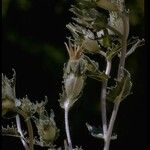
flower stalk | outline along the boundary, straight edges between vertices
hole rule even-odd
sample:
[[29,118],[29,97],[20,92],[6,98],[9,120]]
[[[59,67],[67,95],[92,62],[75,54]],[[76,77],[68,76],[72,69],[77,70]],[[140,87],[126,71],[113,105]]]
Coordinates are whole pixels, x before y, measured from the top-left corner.
[[68,115],[69,113],[69,109],[67,103],[65,105],[65,111],[64,109],[65,113],[65,128],[67,139],[68,144],[69,148],[69,150],[72,150],[72,143],[70,134],[69,123]]

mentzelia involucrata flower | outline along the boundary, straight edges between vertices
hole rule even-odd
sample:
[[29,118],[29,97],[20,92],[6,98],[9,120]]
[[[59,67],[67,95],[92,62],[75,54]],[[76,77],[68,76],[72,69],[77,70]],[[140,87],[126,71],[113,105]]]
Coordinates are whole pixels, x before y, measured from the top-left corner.
[[84,71],[84,67],[82,50],[82,46],[81,46],[71,43],[70,38],[69,41],[69,45],[68,45],[65,43],[67,50],[69,54],[69,60],[67,64],[64,69],[64,85],[63,94],[61,95],[60,104],[62,108],[70,108],[78,99],[84,86],[85,76]]

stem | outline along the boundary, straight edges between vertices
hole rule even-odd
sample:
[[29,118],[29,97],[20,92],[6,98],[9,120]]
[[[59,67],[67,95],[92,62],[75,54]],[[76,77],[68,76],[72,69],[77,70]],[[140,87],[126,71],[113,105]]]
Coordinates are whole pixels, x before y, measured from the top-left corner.
[[[106,97],[107,83],[109,81],[105,80],[107,81],[103,81],[102,85],[101,94],[101,106],[102,120],[103,128],[103,132],[104,140],[106,138],[107,130],[107,121],[106,106]],[[107,62],[105,74],[108,75],[110,74],[111,66],[111,62],[107,60]]]
[[107,131],[107,122],[106,107],[106,95],[107,81],[105,81],[102,83],[101,96],[101,107],[102,119],[103,129],[103,133],[104,139],[105,139]]
[[117,101],[114,105],[113,111],[111,117],[108,130],[104,145],[104,149],[102,150],[109,150],[110,143],[112,132],[116,118],[120,103],[120,101]]
[[[2,135],[5,136],[18,138],[24,138],[22,137],[19,135],[14,135],[5,133],[4,134],[2,130]],[[26,139],[24,139],[24,140],[25,140]]]
[[74,149],[72,148],[72,144],[71,140],[69,127],[68,114],[69,110],[68,105],[66,105],[65,110],[65,129],[68,143],[69,147],[69,150],[70,150]]
[[[27,143],[29,143],[29,140],[20,136],[20,135],[11,134],[7,133],[3,133],[3,132],[2,130],[2,135],[5,136],[19,138],[23,138],[23,140]],[[52,148],[49,144],[45,145],[40,144],[42,143],[38,143],[34,141],[34,143],[33,144],[37,146],[44,147]],[[30,150],[29,148],[28,150]],[[67,150],[66,148],[65,150]]]
[[33,142],[33,130],[30,118],[28,118],[28,116],[20,109],[16,109],[17,113],[21,115],[21,117],[22,115],[25,120],[27,125],[29,137],[29,149],[32,150],[34,149]]
[[[124,33],[122,39],[122,47],[120,61],[118,70],[118,74],[117,77],[118,81],[120,81],[123,75],[123,69],[125,65],[125,61],[127,46],[127,41],[129,26],[129,21],[125,14],[124,13],[122,17],[124,28]],[[112,132],[113,128],[116,118],[120,103],[120,100],[117,100],[114,105],[113,111],[111,117],[108,130],[107,132],[106,141],[105,139],[104,149],[102,150],[109,150],[109,148]]]
[[142,46],[144,43],[144,39],[140,40],[139,38],[137,41],[126,54],[126,58],[127,57],[133,53],[136,49],[138,47]]
[[20,138],[25,149],[25,150],[29,150],[29,148],[27,144],[24,139],[25,139],[22,131],[20,119],[19,115],[16,116],[16,121],[18,132],[19,132],[21,137]]
[[[25,150],[29,150],[29,148],[25,140],[25,138],[22,131],[20,119],[19,115],[17,113],[16,118],[16,122],[18,131],[20,134],[20,138],[23,145],[25,149]],[[16,80],[16,73],[14,69],[12,69],[14,73],[13,75],[14,85],[15,88]],[[16,97],[16,89],[14,88],[14,97]],[[17,98],[15,101],[17,102]]]
[[107,59],[107,64],[105,74],[109,76],[111,69],[111,61],[108,61]]
[[129,22],[129,21],[127,17],[126,15],[125,17],[125,13],[122,17],[124,28],[124,34],[122,38],[122,47],[120,61],[118,70],[118,74],[117,79],[120,80],[121,80],[121,78],[123,75],[123,69],[125,65],[125,61],[127,48],[127,43],[128,31],[129,29],[128,30],[129,26],[128,28],[129,24],[128,26]]

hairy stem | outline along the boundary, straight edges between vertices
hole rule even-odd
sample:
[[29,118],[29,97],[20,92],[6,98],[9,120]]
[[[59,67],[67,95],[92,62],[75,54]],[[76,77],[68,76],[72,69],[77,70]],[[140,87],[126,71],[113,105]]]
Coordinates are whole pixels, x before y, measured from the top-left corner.
[[102,150],[109,150],[110,143],[112,132],[116,118],[119,107],[120,102],[118,100],[114,105],[113,111],[111,117],[108,130],[106,139],[105,140],[104,149]]
[[111,61],[108,61],[107,59],[107,64],[105,74],[109,76],[111,69]]
[[[103,128],[103,132],[104,140],[106,138],[107,128],[107,121],[106,106],[106,96],[107,84],[107,80],[105,81],[103,81],[101,91],[101,106],[102,120]],[[111,66],[111,62],[109,61],[107,61],[106,69],[105,74],[108,75],[110,74]]]
[[107,121],[106,106],[106,95],[107,81],[105,81],[102,83],[101,96],[101,110],[102,118],[103,132],[104,139],[105,139],[107,131]]
[[65,108],[65,129],[68,143],[69,147],[69,150],[70,150],[74,149],[72,148],[72,144],[70,135],[69,124],[68,117],[69,109],[67,105]]
[[126,15],[125,13],[122,17],[124,28],[124,34],[122,38],[122,47],[120,61],[118,71],[117,79],[120,80],[121,80],[121,78],[123,75],[123,69],[125,65],[125,61],[127,48],[127,41],[129,26],[129,21],[127,16]]
[[[120,61],[118,71],[118,73],[117,78],[119,82],[123,76],[123,69],[125,65],[125,61],[127,46],[127,41],[129,26],[129,22],[127,21],[129,21],[126,15],[127,14],[123,14],[122,19],[123,20],[124,32],[122,39],[122,47]],[[116,118],[120,103],[120,100],[117,100],[114,105],[113,111],[111,117],[108,130],[107,132],[106,141],[105,139],[104,149],[102,150],[109,150],[110,142],[113,128]]]
[[19,115],[16,116],[16,121],[18,132],[19,132],[21,137],[20,138],[25,149],[25,150],[29,150],[29,148],[27,144],[24,139],[25,139],[22,131],[20,119]]
[[25,120],[27,125],[29,137],[29,149],[32,150],[34,149],[33,140],[33,131],[32,124],[30,118],[28,118],[28,116],[20,109],[16,109],[17,113],[21,115]]

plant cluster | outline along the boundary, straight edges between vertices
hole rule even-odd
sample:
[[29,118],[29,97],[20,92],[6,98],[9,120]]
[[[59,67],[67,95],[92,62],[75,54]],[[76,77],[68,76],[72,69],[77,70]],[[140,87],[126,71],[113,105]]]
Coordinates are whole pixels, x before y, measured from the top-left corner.
[[[130,72],[125,67],[126,58],[134,52],[136,48],[142,45],[144,41],[134,37],[128,38],[129,34],[129,10],[126,9],[124,0],[77,0],[76,4],[71,6],[70,11],[74,14],[73,21],[66,26],[69,30],[72,36],[67,37],[68,41],[65,45],[69,55],[69,60],[64,66],[63,85],[59,100],[61,108],[64,109],[65,130],[67,139],[64,143],[64,150],[80,150],[83,148],[77,147],[73,148],[69,127],[69,121],[68,117],[70,109],[71,109],[76,101],[79,100],[85,86],[87,78],[92,78],[101,84],[101,95],[100,100],[101,106],[102,132],[96,132],[95,127],[86,123],[87,128],[92,136],[104,140],[104,146],[103,150],[109,150],[110,141],[118,138],[112,131],[120,104],[131,92],[132,85]],[[8,119],[13,117],[16,118],[16,126],[13,125],[6,128],[2,127],[2,134],[8,136],[12,136],[20,138],[26,150],[33,150],[35,145],[46,147],[50,150],[61,149],[54,145],[54,141],[59,137],[59,130],[56,125],[54,118],[54,113],[52,109],[50,115],[49,115],[45,108],[45,106],[49,98],[45,97],[45,101],[33,103],[27,96],[23,98],[17,98],[15,89],[16,79],[16,74],[13,69],[14,73],[12,79],[8,79],[5,75],[2,75],[2,117]],[[107,115],[107,101],[113,103],[113,109],[110,119]],[[104,59],[106,63],[104,64],[97,62],[90,57],[93,55],[100,56],[100,59]],[[20,116],[22,116],[27,125],[27,132],[22,129],[20,120]],[[38,137],[34,137],[32,123],[34,123],[37,129]],[[112,67],[115,59],[119,60],[118,66]],[[108,86],[110,80],[114,80],[115,85]],[[114,69],[116,73],[115,78],[112,77],[111,72]],[[99,70],[99,65],[105,66],[104,70]]]

